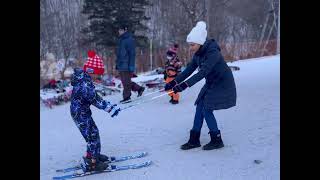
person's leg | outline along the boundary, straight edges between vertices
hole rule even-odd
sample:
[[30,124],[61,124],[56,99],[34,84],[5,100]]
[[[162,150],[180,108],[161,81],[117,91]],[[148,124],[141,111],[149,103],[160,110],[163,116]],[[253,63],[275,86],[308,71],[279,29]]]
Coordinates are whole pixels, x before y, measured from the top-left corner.
[[204,116],[208,127],[210,131],[209,132],[211,140],[209,143],[203,146],[203,150],[209,150],[216,149],[224,147],[223,141],[222,140],[220,131],[218,128],[216,118],[215,118],[212,110],[204,110]]
[[99,157],[101,150],[101,145],[100,140],[99,131],[95,123],[92,118],[91,116],[88,123],[90,127],[90,129],[88,133],[89,134],[88,141],[88,147],[89,151],[94,159],[97,159]]
[[203,105],[203,100],[200,100],[198,104],[197,103],[196,112],[194,118],[193,126],[192,130],[198,132],[200,132],[202,127],[204,118],[203,109],[204,108]]
[[[88,135],[89,130],[87,129],[89,129],[88,124],[85,118],[80,117],[76,118],[73,117],[73,119],[81,134],[87,143],[88,143],[89,133]],[[88,154],[88,151],[87,152]]]
[[[179,93],[170,93],[169,96],[171,96],[172,100],[171,103],[174,104],[178,104],[179,102]],[[171,81],[175,79],[173,78],[171,78]]]
[[131,80],[132,75],[133,73],[132,72],[128,72],[128,79],[131,86],[130,85],[130,90],[134,91],[135,92],[140,91],[142,88],[142,86],[140,86],[136,83]]
[[95,123],[92,118],[93,117],[88,117],[84,118],[79,118],[79,119],[76,123],[81,133],[85,139],[87,143],[87,153],[86,157],[83,157],[84,161],[86,165],[86,171],[100,171],[105,170],[108,166],[108,164],[100,160],[101,143],[100,142],[99,131]]
[[90,117],[82,117],[80,116],[79,118],[75,119],[74,120],[76,124],[82,135],[87,143],[87,157],[94,158],[100,153],[100,149],[101,149],[99,133],[98,129],[95,124],[92,118]]
[[90,147],[94,153],[93,157],[100,161],[105,162],[109,160],[108,156],[101,154],[101,143],[99,133],[99,131],[94,121],[91,116],[91,133],[91,135],[89,139],[90,143],[91,143],[91,147]]
[[109,165],[98,160],[101,149],[101,147],[99,133],[98,129],[93,120],[91,117],[80,117],[82,116],[75,118],[73,117],[74,121],[81,133],[87,143],[87,152],[85,157],[83,157],[84,162],[86,165],[86,171],[100,171],[106,169]]
[[215,132],[219,131],[216,119],[214,115],[212,110],[209,110],[203,109],[204,118],[210,131],[211,132]]
[[129,77],[129,72],[121,71],[120,74],[121,81],[123,86],[123,99],[127,99],[131,97],[131,77]]
[[87,147],[86,154],[85,158],[92,159],[94,152],[92,151],[93,147],[91,147],[91,131],[92,131],[90,118],[85,117],[81,116],[76,117],[78,118],[73,117],[73,119],[81,134],[85,140],[87,144]]
[[[177,93],[172,93],[170,94],[172,98],[172,102],[170,103],[174,104],[178,104],[179,100],[179,94]],[[177,72],[173,70],[168,70],[167,73],[169,77],[170,81],[169,82],[175,79],[175,78],[177,74]]]
[[[171,81],[175,79],[171,77],[167,77],[165,81],[167,83],[171,82]],[[173,93],[169,93],[171,94],[167,94],[172,98],[173,101]],[[170,90],[169,89],[169,91],[170,91]]]
[[199,147],[201,146],[200,142],[200,138],[201,130],[204,118],[203,113],[203,101],[201,100],[198,104],[196,108],[196,111],[194,119],[193,127],[190,132],[190,137],[187,143],[183,144],[181,147],[182,150],[186,150]]

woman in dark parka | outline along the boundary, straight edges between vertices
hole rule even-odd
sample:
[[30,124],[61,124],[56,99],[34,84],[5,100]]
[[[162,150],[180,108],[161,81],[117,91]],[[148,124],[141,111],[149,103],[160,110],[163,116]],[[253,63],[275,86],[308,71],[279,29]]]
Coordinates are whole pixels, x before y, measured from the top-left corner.
[[[205,84],[201,90],[195,103],[196,107],[196,112],[194,118],[194,122],[193,127],[190,132],[190,136],[189,141],[181,146],[181,149],[186,150],[202,146],[200,145],[200,134],[204,118],[208,126],[211,139],[209,143],[203,146],[203,150],[210,150],[220,148],[224,146],[221,136],[220,130],[218,129],[216,120],[213,112],[214,110],[227,109],[236,105],[236,88],[232,72],[226,63],[220,51],[220,48],[214,39],[207,39],[206,22],[200,21],[191,31],[187,37],[187,42],[189,43],[190,49],[194,54],[192,60],[188,65],[186,69],[172,81],[166,84],[165,90],[169,90],[171,89],[175,92],[181,92],[187,88],[192,86],[204,78],[205,78]],[[187,80],[185,81],[198,67],[199,71]]]

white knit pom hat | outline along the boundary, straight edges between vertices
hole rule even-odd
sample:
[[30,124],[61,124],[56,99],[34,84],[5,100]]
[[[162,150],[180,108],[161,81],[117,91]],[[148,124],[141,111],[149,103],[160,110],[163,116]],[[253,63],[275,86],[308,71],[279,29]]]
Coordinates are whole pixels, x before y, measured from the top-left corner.
[[186,41],[189,43],[196,43],[202,45],[203,45],[206,40],[207,36],[206,23],[204,21],[200,21],[198,22],[197,22],[196,26],[192,28],[191,32],[188,35]]

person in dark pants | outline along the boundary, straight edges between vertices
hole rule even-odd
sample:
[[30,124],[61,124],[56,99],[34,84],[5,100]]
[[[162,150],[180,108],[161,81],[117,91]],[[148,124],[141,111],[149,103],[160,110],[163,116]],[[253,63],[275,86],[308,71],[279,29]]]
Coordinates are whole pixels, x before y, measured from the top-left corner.
[[138,93],[138,97],[141,96],[145,88],[131,81],[131,77],[132,77],[135,70],[135,43],[134,39],[132,35],[128,30],[128,29],[127,25],[120,25],[119,30],[119,38],[117,51],[116,68],[119,72],[120,78],[122,82],[123,88],[123,100],[120,101],[121,103],[126,102],[130,102],[131,98],[131,91],[139,92]]
[[[195,112],[193,127],[190,132],[190,137],[187,143],[183,144],[181,147],[182,150],[186,150],[202,146],[200,145],[200,134],[204,118],[208,126],[211,139],[209,143],[203,146],[203,150],[210,150],[224,147],[224,145],[221,137],[221,133],[219,129],[213,112],[214,110],[227,109],[236,105],[236,88],[232,72],[224,60],[220,48],[214,39],[207,39],[206,22],[200,21],[191,31],[187,37],[187,42],[189,43],[190,49],[194,54],[192,60],[188,65],[187,68],[172,81],[165,86],[165,90],[172,90],[175,92],[181,92],[187,88],[192,86],[204,78],[205,78],[205,84],[201,90],[195,103],[196,107],[196,114]],[[184,82],[198,67],[199,71],[187,80]]]

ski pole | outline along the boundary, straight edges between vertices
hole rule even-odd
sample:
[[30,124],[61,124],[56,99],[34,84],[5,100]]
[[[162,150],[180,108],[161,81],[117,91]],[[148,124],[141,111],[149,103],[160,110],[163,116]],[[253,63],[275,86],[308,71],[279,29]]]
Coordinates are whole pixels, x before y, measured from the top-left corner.
[[164,88],[161,89],[153,92],[151,92],[146,94],[135,99],[131,100],[128,100],[121,103],[123,103],[135,101],[138,101],[144,98],[145,97],[146,97],[159,92],[164,91]]
[[132,104],[126,107],[122,108],[121,107],[121,111],[127,109],[132,108],[130,107],[134,107],[141,104],[153,101],[153,100],[163,96],[164,95],[168,95],[166,94],[162,94],[162,95],[154,97],[150,99],[144,101],[140,101],[134,104]]
[[139,97],[140,98],[141,98],[154,94],[159,92],[164,91],[164,88],[161,89],[153,92],[151,92]]
[[141,104],[148,102],[150,102],[163,96],[173,93],[175,91],[169,91],[168,93],[164,93],[160,95],[153,97],[147,100],[138,102],[134,104],[132,104],[126,107],[122,108],[121,107],[121,111],[127,109],[129,109],[130,108],[138,105]]

